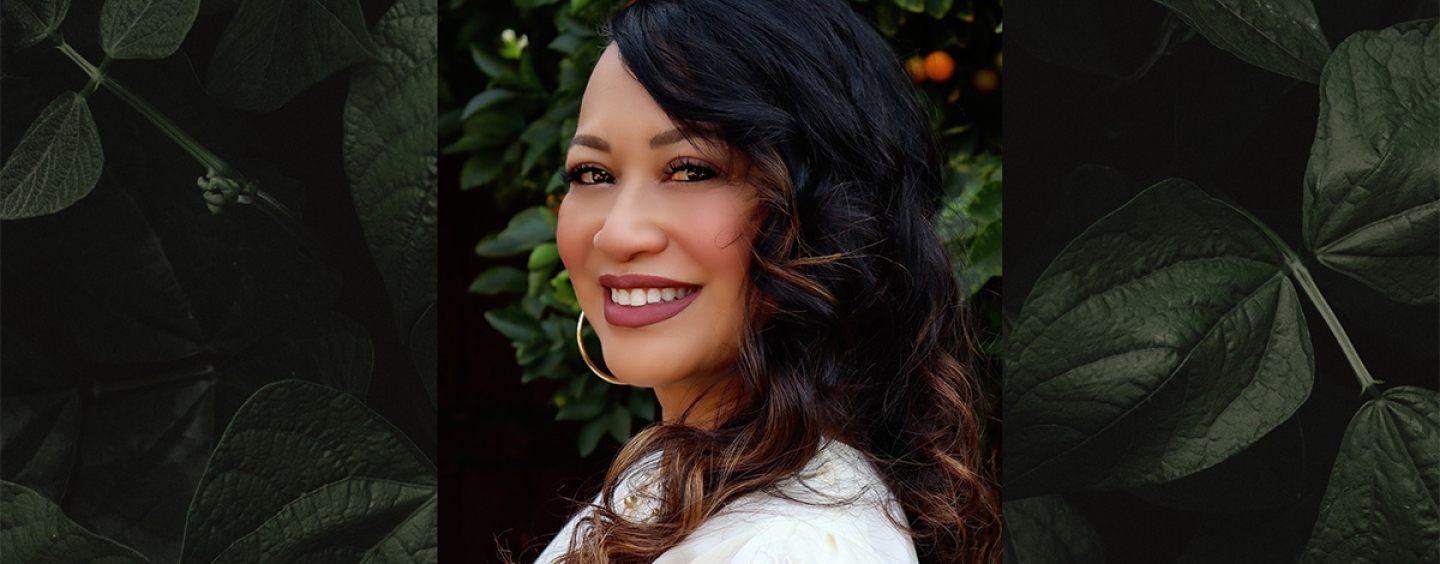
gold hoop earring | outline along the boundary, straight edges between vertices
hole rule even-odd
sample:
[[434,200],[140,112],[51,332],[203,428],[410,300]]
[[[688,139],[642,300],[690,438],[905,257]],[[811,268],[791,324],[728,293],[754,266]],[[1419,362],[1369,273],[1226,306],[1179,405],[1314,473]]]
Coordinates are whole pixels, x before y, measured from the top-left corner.
[[576,337],[580,352],[584,361],[596,376],[611,384],[618,385],[628,385],[623,382],[601,371],[594,363],[587,353],[583,342],[582,333],[583,324],[585,319],[583,310],[581,311],[577,322]]

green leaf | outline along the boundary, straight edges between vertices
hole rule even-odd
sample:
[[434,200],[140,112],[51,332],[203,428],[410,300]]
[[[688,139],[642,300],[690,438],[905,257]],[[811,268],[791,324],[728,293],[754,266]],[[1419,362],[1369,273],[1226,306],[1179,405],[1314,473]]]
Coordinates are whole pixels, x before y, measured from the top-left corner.
[[[365,478],[434,487],[435,468],[415,445],[385,419],[350,396],[324,386],[291,379],[266,386],[249,399],[232,420],[210,458],[186,519],[183,562],[211,562],[250,534],[266,534],[267,522],[287,511],[296,512],[302,509],[301,499],[339,481]],[[350,526],[360,530],[366,528],[365,516],[340,516],[326,527]],[[320,524],[313,521],[284,530],[295,537]],[[311,507],[313,511],[351,506],[353,501],[335,501],[331,508]],[[352,504],[363,507],[375,500],[356,495]],[[263,551],[243,555],[252,559]],[[389,499],[400,499],[399,493],[391,493]]]
[[542,243],[533,249],[528,260],[528,269],[532,272],[544,272],[547,276],[550,271],[559,261],[560,257],[558,247],[555,243]]
[[1304,230],[1306,244],[1324,265],[1361,281],[1394,300],[1412,304],[1435,303],[1440,292],[1440,158],[1440,61],[1440,33],[1435,32],[1437,19],[1401,24],[1382,31],[1357,32],[1339,46],[1322,75],[1320,116],[1305,179],[1304,204]]
[[1130,493],[1152,503],[1192,511],[1233,514],[1278,508],[1291,503],[1302,494],[1305,455],[1300,417],[1296,415],[1243,451],[1209,468],[1170,482],[1132,489]]
[[1103,548],[1098,534],[1083,516],[1060,496],[1046,496],[1003,503],[1005,521],[1003,559],[1006,564],[1101,564],[1105,562]]
[[530,342],[534,336],[544,333],[538,322],[533,316],[518,310],[511,308],[485,312],[485,319],[498,331],[513,341],[522,342]]
[[370,549],[358,564],[435,564],[438,560],[438,495],[415,511]]
[[179,48],[199,12],[200,0],[106,0],[101,12],[100,25],[101,46],[109,56],[116,59],[158,59],[168,57]]
[[895,5],[910,12],[920,13],[925,11],[926,4],[926,0],[892,0]]
[[925,5],[925,11],[933,17],[938,19],[942,18],[951,10],[954,0],[926,0]]
[[1260,3],[1236,0],[1157,0],[1175,13],[1191,27],[1203,34],[1211,43],[1249,63],[1270,71],[1313,83],[1317,81],[1330,53],[1329,44],[1320,28],[1315,9],[1310,0],[1276,0]]
[[461,114],[461,120],[467,119],[479,112],[488,108],[496,103],[513,98],[518,94],[512,91],[500,88],[492,88],[481,92],[470,99],[465,106]]
[[1009,499],[1073,489],[1112,489],[1168,482],[1207,468],[1245,449],[1289,417],[1308,397],[1313,378],[1313,353],[1294,287],[1287,277],[1281,253],[1255,223],[1230,206],[1210,198],[1189,182],[1169,179],[1150,188],[1082,233],[1045,270],[1021,309],[1005,351],[1006,489]]
[[470,49],[472,60],[478,69],[486,75],[493,78],[507,72],[509,66],[501,58],[492,53],[481,50],[478,46],[472,45]]
[[468,158],[461,172],[461,190],[467,190],[484,185],[494,180],[499,174],[505,163],[494,155],[476,154]]
[[23,486],[6,481],[0,481],[0,521],[0,543],[8,560],[33,564],[64,564],[82,562],[101,564],[120,564],[149,562],[144,556],[132,549],[102,536],[94,534],[67,518],[56,504]]
[[542,243],[554,240],[557,217],[547,208],[539,206],[523,210],[515,215],[501,233],[483,239],[477,246],[475,252],[480,256],[499,257],[512,255],[531,250]]
[[480,294],[521,293],[525,292],[526,288],[527,273],[513,267],[497,266],[486,270],[478,275],[469,288],[469,292]]
[[282,562],[341,563],[357,562],[383,545],[397,548],[409,545],[429,555],[415,561],[435,562],[434,530],[427,532],[415,526],[422,523],[434,523],[438,489],[433,485],[415,484],[386,480],[356,477],[343,479],[327,484],[292,501],[252,531],[238,539],[213,560],[211,564],[247,564],[256,561],[257,555],[266,555],[264,561]]
[[420,0],[397,1],[375,26],[385,64],[363,67],[353,74],[344,114],[345,139],[344,150],[346,173],[353,187],[352,197],[374,260],[384,279],[400,335],[407,335],[427,306],[436,301],[437,267],[437,141],[435,137],[437,61],[435,2]]
[[609,422],[608,429],[611,437],[622,444],[628,441],[631,436],[631,432],[632,414],[623,406],[616,406],[608,415]]
[[[297,94],[335,72],[355,64],[383,60],[375,42],[365,28],[365,20],[357,0],[243,0],[237,12],[224,31],[211,60],[205,88],[217,100],[240,109],[261,112],[277,109]],[[408,116],[423,128],[433,124],[433,117]],[[429,46],[434,49],[433,24]],[[434,82],[428,86],[434,99]]]
[[64,92],[52,101],[26,131],[0,172],[0,219],[21,219],[54,213],[68,207],[88,194],[97,184],[103,165],[103,155],[97,129],[85,100],[73,92]]
[[656,401],[653,392],[639,388],[633,388],[631,392],[627,405],[630,412],[648,421],[654,421],[656,417],[655,409],[656,407]]
[[56,30],[64,20],[69,6],[69,0],[3,0],[0,4],[0,14],[4,24],[6,39],[13,42],[16,49],[27,47],[38,42]]
[[1329,479],[1320,512],[1301,564],[1335,563],[1372,564],[1408,562],[1434,562],[1440,559],[1440,451],[1434,447],[1440,434],[1440,392],[1409,386],[1387,390],[1381,398],[1364,403],[1347,429]]
[[604,417],[588,421],[581,429],[577,439],[578,450],[581,457],[587,457],[592,454],[598,445],[600,439],[608,429],[609,419]]
[[590,394],[565,404],[556,414],[556,420],[588,420],[600,416],[608,405],[607,396],[603,389],[597,389],[599,393]]

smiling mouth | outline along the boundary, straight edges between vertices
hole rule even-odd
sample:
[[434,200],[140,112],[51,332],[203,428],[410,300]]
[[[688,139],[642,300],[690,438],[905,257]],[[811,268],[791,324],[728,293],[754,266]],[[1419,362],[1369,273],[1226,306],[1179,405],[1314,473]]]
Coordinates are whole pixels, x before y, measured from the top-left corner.
[[604,319],[613,326],[635,328],[658,323],[676,316],[696,300],[701,291],[701,287],[682,284],[668,279],[635,276],[625,277],[602,276],[601,283],[608,292],[604,305]]
[[691,287],[674,288],[668,287],[666,288],[633,288],[629,289],[617,288],[611,288],[611,301],[621,306],[634,307],[640,307],[652,304],[667,303],[683,298],[695,292],[699,288]]

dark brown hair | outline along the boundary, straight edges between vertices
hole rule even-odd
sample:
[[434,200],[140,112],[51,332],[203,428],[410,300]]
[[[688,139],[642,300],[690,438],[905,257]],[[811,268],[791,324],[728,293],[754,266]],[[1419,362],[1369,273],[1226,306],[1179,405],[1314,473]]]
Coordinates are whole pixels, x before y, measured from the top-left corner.
[[[941,154],[925,114],[894,53],[869,24],[841,0],[642,0],[615,15],[607,29],[628,69],[681,128],[691,135],[717,138],[753,164],[750,181],[760,189],[759,223],[749,275],[757,291],[750,301],[738,364],[739,392],[718,427],[708,429],[673,421],[643,430],[620,452],[603,486],[600,503],[581,520],[563,564],[651,562],[737,498],[774,490],[804,467],[828,436],[864,453],[903,508],[922,563],[999,563],[1000,511],[991,458],[979,449],[983,396],[969,370],[972,355],[952,266],[929,221],[942,201]],[[623,475],[659,451],[660,496],[655,518],[636,523],[611,510]]]

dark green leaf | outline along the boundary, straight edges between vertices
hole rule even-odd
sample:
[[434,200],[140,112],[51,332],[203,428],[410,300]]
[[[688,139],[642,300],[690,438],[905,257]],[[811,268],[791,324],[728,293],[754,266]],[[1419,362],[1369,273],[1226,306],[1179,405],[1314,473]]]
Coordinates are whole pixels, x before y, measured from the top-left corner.
[[494,180],[499,174],[504,164],[496,155],[478,154],[468,158],[461,172],[461,190],[467,190],[484,185]]
[[925,9],[928,14],[937,19],[942,18],[951,10],[954,0],[926,0],[925,5]]
[[[383,60],[374,41],[365,28],[365,20],[357,0],[243,0],[237,12],[226,28],[214,52],[207,75],[206,90],[215,98],[234,107],[251,111],[269,111],[278,108],[297,94],[335,72],[358,63]],[[423,128],[433,123],[433,115],[423,120],[413,121]],[[434,82],[428,84],[433,100]],[[429,46],[434,47],[433,34]]]
[[527,273],[513,267],[497,266],[486,270],[478,275],[469,288],[469,292],[481,294],[520,293],[525,292]]
[[1101,564],[1105,562],[1103,548],[1098,534],[1082,515],[1060,496],[1046,496],[1003,503],[1003,511],[1005,518],[1004,545],[1004,563],[1009,564]]
[[476,253],[481,256],[492,257],[508,256],[531,250],[542,243],[555,240],[556,215],[547,208],[538,206],[523,210],[514,216],[503,231],[496,235],[485,238],[476,246]]
[[344,112],[346,173],[353,187],[352,195],[371,253],[384,279],[400,335],[406,336],[429,304],[436,302],[437,264],[437,153],[435,132],[437,59],[435,2],[419,0],[398,1],[375,26],[385,64],[363,67],[354,73]]
[[411,514],[398,526],[389,533],[366,554],[359,564],[435,564],[438,560],[438,495]]
[[[266,522],[302,498],[340,480],[366,478],[427,486],[434,486],[435,469],[422,452],[397,429],[354,398],[331,388],[291,379],[266,386],[251,397],[231,421],[205,469],[186,520],[183,562],[211,562],[235,542],[266,527]],[[338,524],[364,527],[364,518]],[[306,527],[286,531],[297,536]]]
[[213,564],[249,564],[262,554],[273,562],[302,562],[320,564],[346,564],[360,561],[382,546],[388,546],[387,550],[410,546],[429,556],[416,555],[420,561],[434,562],[434,530],[427,532],[415,526],[422,523],[434,524],[438,489],[434,485],[415,484],[386,480],[356,477],[342,479],[305,494],[287,504],[274,515],[232,544],[213,560]]
[[72,563],[123,564],[149,562],[141,554],[112,540],[92,533],[67,518],[56,504],[25,487],[0,480],[0,520],[0,545],[8,561],[21,562],[29,564],[68,564]]
[[85,100],[73,92],[65,92],[53,100],[26,131],[0,172],[0,219],[21,219],[54,213],[68,207],[88,194],[95,186],[103,166],[103,156],[97,129]]
[[550,49],[567,54],[575,51],[586,43],[586,39],[574,34],[567,33],[557,36],[547,47]]
[[1214,45],[1231,53],[1247,62],[1274,72],[1315,83],[1330,53],[1329,44],[1320,28],[1315,9],[1310,0],[1278,0],[1262,3],[1235,0],[1156,0],[1180,16],[1187,24],[1201,33]]
[[28,47],[54,32],[64,20],[69,6],[69,0],[3,0],[0,4],[0,20],[3,20],[6,39],[14,43],[16,48]]
[[1339,46],[1322,76],[1320,117],[1305,179],[1305,242],[1323,264],[1357,279],[1393,299],[1406,303],[1435,303],[1440,292],[1440,158],[1440,64],[1440,33],[1435,33],[1436,20],[1406,23],[1381,31],[1364,31],[1354,34]]
[[1174,481],[1130,490],[1132,494],[1153,503],[1187,510],[1214,513],[1238,513],[1277,508],[1293,502],[1300,497],[1303,482],[1305,457],[1301,425],[1298,416],[1292,418],[1246,449],[1214,466]]
[[632,415],[624,406],[615,405],[608,415],[609,423],[609,432],[611,437],[622,444],[628,441],[631,436],[631,431]]
[[925,10],[926,0],[892,0],[895,5],[908,11],[916,13],[920,13]]
[[1440,558],[1440,451],[1435,448],[1440,432],[1440,393],[1418,387],[1398,387],[1363,405],[1346,430],[1306,552],[1300,560],[1302,564],[1325,563],[1372,564],[1437,562]]
[[487,312],[484,318],[498,331],[513,341],[522,342],[529,342],[534,336],[544,333],[538,322],[534,317],[524,312],[513,309],[504,309]]
[[1313,353],[1294,287],[1286,276],[1282,255],[1257,225],[1230,206],[1210,198],[1185,180],[1167,180],[1150,188],[1085,231],[1050,264],[1023,305],[1007,346],[1003,411],[1006,416],[1006,492],[1011,499],[1057,491],[1130,487],[1167,482],[1215,465],[1254,443],[1290,416],[1308,396],[1313,378]]
[[427,395],[434,405],[438,405],[438,352],[437,348],[438,334],[437,302],[432,302],[416,322],[410,333],[408,341],[412,360]]
[[581,429],[577,441],[578,450],[581,457],[586,457],[593,453],[600,439],[605,433],[608,428],[609,419],[604,417],[588,421]]
[[648,421],[654,421],[656,417],[655,411],[656,403],[653,393],[641,388],[633,388],[631,392],[627,405],[630,412]]
[[601,393],[587,395],[569,402],[560,408],[556,416],[556,420],[588,420],[601,415],[607,406],[607,397],[602,388]]
[[107,54],[116,59],[158,59],[167,57],[177,50],[187,34],[197,15],[200,7],[200,0],[107,0],[102,9],[100,23],[101,44]]
[[508,71],[507,64],[500,58],[494,54],[482,50],[477,46],[471,45],[470,50],[472,60],[478,69],[486,75],[490,77],[495,77]]
[[[85,403],[75,466],[63,507],[67,515],[97,532],[132,547],[157,562],[177,562],[186,511],[215,442],[215,383],[208,366],[195,369],[152,371],[98,389],[95,399]],[[180,380],[175,384],[143,386],[146,379],[162,382]]]
[[512,91],[500,88],[492,88],[481,92],[470,99],[465,106],[461,114],[461,120],[469,118],[478,112],[484,110],[497,103],[515,97],[516,93]]
[[559,257],[558,246],[554,243],[542,243],[533,249],[528,260],[528,269],[533,272],[544,272],[548,278],[550,270],[559,262]]

